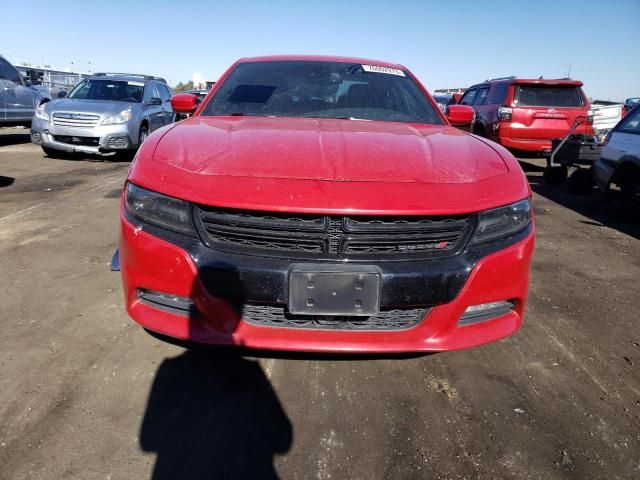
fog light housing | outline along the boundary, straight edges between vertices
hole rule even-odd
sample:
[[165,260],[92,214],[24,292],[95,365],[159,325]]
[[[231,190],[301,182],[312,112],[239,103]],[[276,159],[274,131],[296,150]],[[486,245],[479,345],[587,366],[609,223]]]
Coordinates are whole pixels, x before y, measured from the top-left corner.
[[142,289],[137,289],[137,297],[140,302],[155,309],[166,311],[173,314],[193,318],[197,317],[198,311],[194,303],[191,298]]
[[513,311],[515,307],[515,301],[510,300],[508,301],[498,301],[487,303],[469,306],[457,322],[458,326],[465,326],[494,319],[507,314]]
[[128,139],[125,137],[111,137],[108,141],[107,147],[110,148],[122,149],[128,147]]

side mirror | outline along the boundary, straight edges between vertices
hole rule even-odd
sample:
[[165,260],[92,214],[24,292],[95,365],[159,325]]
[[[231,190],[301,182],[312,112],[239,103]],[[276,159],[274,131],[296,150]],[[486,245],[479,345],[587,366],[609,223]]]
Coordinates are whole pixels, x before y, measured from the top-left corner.
[[474,119],[475,113],[472,107],[465,105],[451,105],[447,107],[446,116],[452,126],[470,126]]
[[67,97],[67,92],[64,90],[58,91],[57,98],[63,98]]
[[176,113],[187,114],[192,114],[197,109],[198,105],[198,99],[196,95],[183,93],[175,95],[171,98],[171,104],[172,108]]
[[155,106],[162,105],[162,101],[160,98],[156,97],[152,97],[145,103],[150,106]]

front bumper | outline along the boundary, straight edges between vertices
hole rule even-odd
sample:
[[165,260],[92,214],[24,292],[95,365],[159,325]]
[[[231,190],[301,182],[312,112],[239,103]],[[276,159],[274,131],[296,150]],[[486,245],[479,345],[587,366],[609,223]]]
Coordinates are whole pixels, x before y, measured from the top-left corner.
[[[57,126],[48,121],[34,117],[31,128],[31,142],[49,148],[72,153],[76,152],[90,154],[102,154],[125,150],[133,149],[137,146],[133,141],[127,124],[99,125],[92,127],[65,127]],[[96,139],[96,145],[85,145],[87,139]]]
[[[511,334],[521,325],[528,286],[529,266],[534,244],[533,227],[512,240],[510,246],[501,249],[496,245],[468,250],[454,257],[436,260],[381,262],[377,265],[382,271],[381,308],[413,307],[420,306],[428,307],[428,315],[412,328],[385,331],[288,328],[255,325],[243,319],[243,309],[238,307],[239,300],[248,304],[287,304],[287,272],[292,260],[241,255],[218,252],[202,245],[198,239],[162,232],[162,239],[152,226],[139,223],[121,210],[120,262],[127,311],[133,319],[149,330],[184,340],[221,345],[233,345],[261,349],[329,352],[380,353],[442,351],[466,348],[493,341]],[[514,309],[493,319],[463,326],[458,323],[467,306],[509,299],[514,303]],[[182,314],[152,305],[140,298],[140,291],[162,292],[168,295],[191,299],[196,311]]]

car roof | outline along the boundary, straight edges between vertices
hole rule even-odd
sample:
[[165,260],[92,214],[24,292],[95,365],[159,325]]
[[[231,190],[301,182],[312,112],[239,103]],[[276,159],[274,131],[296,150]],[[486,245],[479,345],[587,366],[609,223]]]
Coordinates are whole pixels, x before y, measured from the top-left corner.
[[499,79],[493,79],[470,86],[468,89],[486,86],[495,83],[504,83],[517,84],[536,85],[563,86],[568,86],[583,87],[583,81],[568,79],[535,79],[513,78],[503,78]]
[[136,82],[140,82],[157,81],[162,83],[166,83],[162,78],[146,75],[139,74],[117,73],[97,73],[90,75],[89,79],[105,79],[121,81]]
[[238,63],[262,62],[271,61],[309,61],[332,62],[368,64],[399,69],[407,69],[402,64],[393,63],[370,59],[365,59],[356,57],[336,56],[314,55],[273,55],[271,56],[266,56],[246,57],[239,60]]

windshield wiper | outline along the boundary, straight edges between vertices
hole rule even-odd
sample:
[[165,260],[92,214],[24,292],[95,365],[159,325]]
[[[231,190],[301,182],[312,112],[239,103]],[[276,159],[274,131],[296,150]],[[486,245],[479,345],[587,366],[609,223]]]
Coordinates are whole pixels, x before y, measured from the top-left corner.
[[231,116],[244,116],[247,114],[243,112],[235,112],[228,115]]

